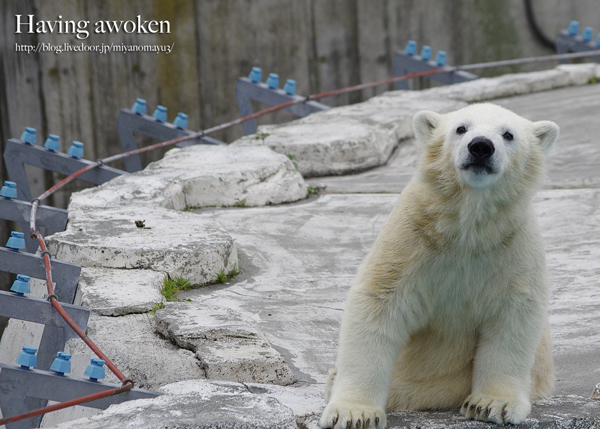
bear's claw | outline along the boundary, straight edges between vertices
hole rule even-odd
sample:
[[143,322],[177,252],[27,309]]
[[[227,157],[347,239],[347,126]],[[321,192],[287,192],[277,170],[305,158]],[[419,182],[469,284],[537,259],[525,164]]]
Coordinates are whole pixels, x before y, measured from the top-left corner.
[[460,411],[462,415],[468,418],[483,421],[493,422],[499,424],[511,423],[512,424],[519,424],[524,420],[531,410],[531,405],[529,401],[515,398],[498,398],[487,395],[479,394],[474,394],[469,396],[463,405]]
[[386,425],[386,419],[385,412],[381,409],[377,407],[354,404],[346,404],[343,402],[335,402],[329,404],[324,411],[319,424],[322,428],[345,429],[384,429]]

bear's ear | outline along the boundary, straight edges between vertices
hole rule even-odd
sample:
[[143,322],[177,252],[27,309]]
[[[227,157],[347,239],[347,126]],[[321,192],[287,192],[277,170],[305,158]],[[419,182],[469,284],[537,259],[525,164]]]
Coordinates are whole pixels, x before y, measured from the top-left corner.
[[423,110],[418,112],[413,118],[413,128],[416,136],[419,141],[424,142],[428,142],[432,136],[433,132],[437,127],[441,119],[441,115],[435,112],[427,110]]
[[539,121],[533,123],[533,127],[534,135],[539,139],[542,149],[547,153],[550,149],[557,139],[559,134],[559,128],[557,124],[551,121]]

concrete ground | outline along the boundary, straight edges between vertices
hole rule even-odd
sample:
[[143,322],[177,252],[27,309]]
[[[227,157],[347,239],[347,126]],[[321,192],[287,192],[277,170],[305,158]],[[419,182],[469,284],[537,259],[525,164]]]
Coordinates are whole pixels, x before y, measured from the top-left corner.
[[[325,191],[300,203],[279,206],[245,209],[206,209],[197,211],[198,216],[214,219],[222,223],[239,245],[241,274],[229,284],[207,287],[182,294],[184,298],[231,307],[256,320],[273,346],[285,356],[301,383],[323,383],[335,358],[340,320],[346,294],[358,265],[373,242],[402,189],[414,171],[418,150],[411,139],[401,144],[388,165],[350,176],[308,179],[310,185]],[[600,107],[600,85],[586,85],[502,99],[493,101],[533,120],[551,119],[561,125],[561,136],[549,157],[547,187],[537,195],[535,204],[544,234],[553,289],[550,313],[554,344],[557,382],[555,394],[559,396],[574,395],[588,398],[600,379],[600,313],[597,309],[600,305],[600,231],[600,126],[595,113]]]
[[[307,179],[307,183],[318,192],[299,202],[262,207],[204,208],[185,212],[186,221],[196,216],[204,222],[219,222],[236,244],[240,274],[224,284],[214,284],[178,293],[186,309],[199,309],[194,317],[208,317],[206,308],[227,309],[244,321],[281,356],[297,380],[294,385],[255,384],[232,378],[225,384],[193,374],[182,382],[164,367],[165,376],[172,381],[157,383],[167,395],[153,402],[134,401],[118,405],[90,419],[64,423],[59,428],[184,427],[228,427],[223,413],[240,400],[239,418],[252,410],[260,419],[242,427],[290,427],[315,428],[324,405],[322,397],[327,373],[335,361],[339,331],[346,295],[358,266],[373,243],[402,190],[416,169],[418,149],[413,139],[403,140],[386,165],[353,175]],[[579,69],[562,69],[534,75],[506,77],[441,88],[434,101],[439,104],[440,94],[461,103],[479,100],[502,89],[504,94],[527,93],[532,86],[538,91],[565,85],[579,85],[493,100],[532,120],[550,119],[561,125],[562,133],[548,160],[548,179],[545,187],[534,200],[544,237],[553,291],[549,309],[557,376],[555,396],[534,406],[531,416],[521,427],[597,427],[600,423],[600,402],[587,399],[600,381],[599,289],[600,265],[600,157],[599,124],[595,117],[600,103],[600,85],[587,85],[590,74]],[[467,421],[456,412],[389,413],[389,428],[412,427],[494,427],[485,423]],[[105,337],[118,337],[118,322],[145,326],[145,336],[140,336],[139,348],[152,336],[152,347],[174,346],[173,342],[153,334],[151,315],[130,315],[113,318],[115,329],[108,329],[107,316],[95,315],[91,323],[98,329],[90,334],[103,346]],[[385,106],[396,98],[404,100],[406,94],[391,93],[373,102],[341,109],[342,115],[379,113],[391,120],[392,114]],[[432,108],[425,92],[407,95],[422,101],[423,108]],[[195,349],[187,348],[184,363],[193,365]],[[129,358],[129,349],[109,351],[122,359]],[[337,132],[333,127],[313,136],[312,140]],[[127,361],[128,371],[143,368],[137,361]],[[178,351],[164,349],[165,362]],[[203,407],[213,408],[215,421],[206,414]],[[272,414],[280,417],[267,423],[262,417]],[[308,130],[317,117],[302,122]],[[406,121],[414,112],[397,113]],[[575,75],[577,83],[563,83]],[[369,126],[380,123],[369,117]],[[158,312],[155,320],[167,319]],[[75,205],[73,212],[82,213]]]

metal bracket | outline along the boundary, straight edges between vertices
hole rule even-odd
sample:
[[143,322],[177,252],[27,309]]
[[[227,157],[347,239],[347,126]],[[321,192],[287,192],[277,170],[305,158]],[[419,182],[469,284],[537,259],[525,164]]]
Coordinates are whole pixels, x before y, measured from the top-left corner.
[[[0,406],[3,416],[8,417],[27,412],[32,408],[28,407],[33,403],[45,402],[49,400],[61,402],[119,387],[120,385],[101,382],[94,382],[84,379],[66,375],[58,376],[52,372],[35,369],[24,370],[19,367],[0,363]],[[130,400],[160,397],[161,393],[135,388],[130,391],[82,404],[82,406],[100,409],[105,409],[114,404]],[[6,425],[8,429],[27,429],[32,427],[33,419],[28,419]]]
[[[20,223],[25,234],[26,247],[28,252],[33,253],[36,251],[39,245],[37,240],[31,238],[29,234],[29,226],[31,207],[31,203],[26,201],[11,199],[12,200],[0,199],[0,218]],[[66,210],[54,208],[49,206],[39,205],[37,213],[36,222],[37,226],[44,228],[42,232],[46,235],[50,235],[57,232],[65,230],[68,216],[68,212]]]
[[[137,149],[137,143],[134,135],[137,133],[162,141],[166,141],[195,133],[189,130],[180,128],[171,123],[157,121],[154,117],[143,114],[139,114],[130,109],[122,109],[117,120],[117,129],[121,145],[122,152],[127,152]],[[225,145],[225,143],[210,137],[206,136],[199,139],[195,139],[180,143],[174,146],[181,147],[198,144]],[[142,170],[141,161],[139,155],[132,155],[124,159],[127,172],[133,172]]]
[[[592,51],[600,49],[600,33],[596,41],[592,41],[592,28],[587,26],[579,36],[579,23],[573,20],[570,24],[568,29],[560,31],[556,41],[556,50],[558,54],[577,52],[581,52]],[[591,56],[590,59],[596,62],[600,62],[600,56]],[[561,60],[560,63],[564,64],[569,63],[569,60]]]
[[[11,292],[0,290],[0,314],[5,317],[14,318],[25,321],[56,327],[65,331],[65,341],[78,336],[54,308],[48,300],[27,296],[18,296]],[[85,331],[87,324],[90,312],[88,308],[65,303],[60,304],[78,326]],[[40,359],[40,355],[38,352],[38,363]],[[40,349],[40,354],[44,351]],[[52,362],[50,360],[48,367]]]
[[[67,176],[72,174],[94,162],[83,159],[74,158],[70,155],[59,152],[51,152],[43,147],[27,144],[20,140],[16,139],[8,139],[4,154],[4,159],[6,167],[10,180],[17,183],[18,199],[28,201],[32,201],[32,197],[25,169],[25,164],[51,171]],[[99,166],[77,177],[82,180],[98,185],[106,182],[127,172],[107,166]]]
[[[270,87],[264,83],[258,82],[254,82],[248,78],[244,77],[239,77],[237,83],[235,92],[241,118],[253,114],[253,108],[251,102],[253,100],[272,106],[277,105],[296,100],[305,98],[298,95],[288,93],[280,89]],[[331,107],[315,101],[308,101],[293,105],[283,109],[297,116],[303,117],[315,112],[329,109]],[[257,133],[257,126],[255,120],[249,120],[242,123],[245,135]]]
[[[478,78],[478,76],[464,71],[459,71],[453,70],[445,64],[445,52],[440,50],[435,61],[431,59],[431,48],[424,45],[421,55],[416,55],[416,42],[410,41],[405,50],[395,52],[393,60],[393,68],[395,77],[413,73],[441,69],[448,69],[448,72],[431,75],[426,77],[444,84],[454,84],[473,80]],[[410,90],[408,80],[397,81],[396,87],[400,90]]]
[[[11,292],[0,291],[0,315],[7,317],[45,325],[39,347],[37,358],[38,366],[46,368],[50,367],[58,351],[63,351],[67,340],[77,336],[70,327],[47,300],[25,296],[17,296]],[[21,393],[20,396],[5,398],[0,394],[0,407],[4,416],[17,414],[45,406],[47,401],[42,397],[33,396],[38,399],[26,399],[27,394]],[[37,390],[40,386],[36,383],[28,385],[28,381],[23,379],[23,375],[26,371],[15,373],[13,378],[7,377],[3,364],[0,364],[2,368],[0,375],[0,393],[5,384],[20,385],[24,390]],[[86,329],[90,313],[89,309],[64,303],[61,305],[80,328]],[[42,416],[33,419],[8,425],[9,428],[23,428],[38,427]],[[10,403],[19,405],[23,409],[17,412],[11,407]]]
[[[15,252],[7,248],[0,248],[0,271],[4,271],[16,274],[24,274],[34,278],[45,279],[46,275],[44,261],[41,256],[23,252]],[[55,292],[60,302],[73,303],[81,270],[79,265],[73,264],[68,262],[51,259],[51,265],[53,281],[58,285]]]
[[[45,324],[39,347],[38,362],[40,366],[49,367],[58,351],[64,350],[65,342],[74,335],[71,328],[66,329],[66,323],[54,309],[50,302],[35,297],[17,297],[10,292],[0,291],[0,315],[32,322]],[[55,294],[67,312],[82,329],[86,329],[90,312],[87,308],[71,305],[74,299],[81,268],[80,266],[66,262],[55,260],[51,260],[54,281],[60,286],[56,288]],[[14,252],[6,248],[0,248],[0,271],[22,274],[37,278],[45,279],[45,265],[42,257],[28,253]],[[41,408],[45,403],[38,400],[29,403],[30,409]],[[41,416],[33,426],[22,426],[25,427],[38,427]],[[4,403],[1,399],[0,405]]]
[[[67,340],[77,336],[55,309],[49,301],[38,298],[26,296],[16,296],[13,292],[0,291],[0,315],[7,317],[46,325],[38,353],[38,367],[50,367],[58,351],[63,350]],[[61,305],[69,315],[82,330],[86,330],[90,312],[88,308],[63,303]],[[48,328],[52,328],[49,336]]]

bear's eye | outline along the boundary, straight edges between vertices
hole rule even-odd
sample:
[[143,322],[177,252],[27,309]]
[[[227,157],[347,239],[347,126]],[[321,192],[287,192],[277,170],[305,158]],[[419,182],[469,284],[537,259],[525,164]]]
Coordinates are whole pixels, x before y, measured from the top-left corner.
[[503,138],[508,141],[512,141],[514,138],[513,134],[512,134],[508,131],[503,134]]
[[456,129],[456,133],[460,135],[465,134],[467,131],[465,126],[460,126]]

